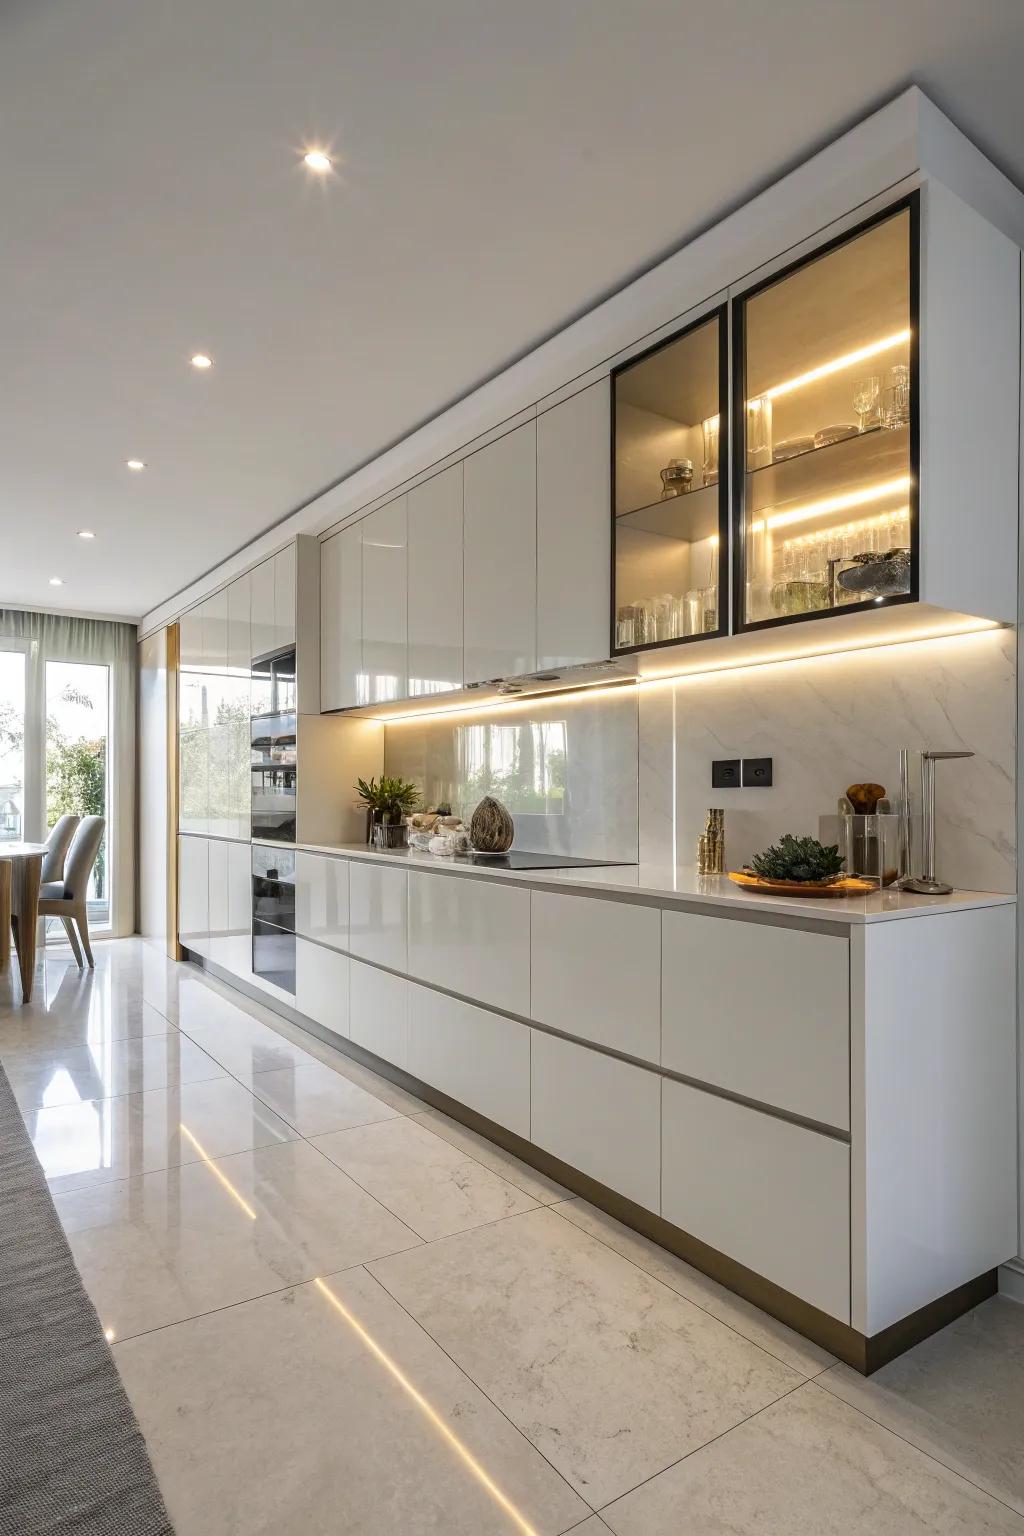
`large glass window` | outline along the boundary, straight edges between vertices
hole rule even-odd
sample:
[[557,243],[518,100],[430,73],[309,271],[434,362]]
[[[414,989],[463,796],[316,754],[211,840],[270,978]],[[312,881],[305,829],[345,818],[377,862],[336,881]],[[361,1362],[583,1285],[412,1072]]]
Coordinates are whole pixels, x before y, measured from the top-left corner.
[[[46,665],[46,823],[48,831],[64,813],[108,818],[109,667],[102,665],[47,660]],[[105,831],[94,867],[87,898],[90,927],[109,927],[110,909],[107,835]]]
[[25,698],[26,656],[21,649],[5,649],[0,642],[0,842],[22,840],[25,812]]

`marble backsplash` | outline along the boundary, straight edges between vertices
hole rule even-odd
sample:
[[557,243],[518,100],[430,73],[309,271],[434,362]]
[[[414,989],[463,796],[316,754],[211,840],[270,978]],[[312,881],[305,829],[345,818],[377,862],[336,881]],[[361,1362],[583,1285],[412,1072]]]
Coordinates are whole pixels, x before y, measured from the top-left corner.
[[[939,765],[937,777],[937,865],[939,876],[963,887],[1011,892],[1016,890],[1015,755],[1016,685],[1014,631],[995,630],[967,636],[918,642],[696,677],[640,691],[640,856],[645,861],[692,863],[708,805],[726,809],[726,861],[734,868],[785,832],[818,835],[818,815],[831,813],[848,783],[875,781],[896,793],[899,748],[970,749],[975,757]],[[711,790],[712,758],[773,757],[773,786],[767,789]],[[911,755],[911,788],[917,796],[919,764]]]
[[[966,888],[1016,890],[1015,763],[1016,688],[1014,631],[994,631],[740,669],[632,689],[547,699],[388,725],[385,732],[385,771],[415,780],[431,804],[446,799],[466,818],[484,793],[493,792],[514,814],[517,848],[614,860],[691,865],[708,806],[719,805],[726,811],[726,861],[735,868],[787,831],[819,835],[818,816],[831,814],[848,783],[874,780],[896,794],[899,747],[973,749],[975,757],[938,766],[937,864],[940,876]],[[773,785],[769,789],[711,790],[712,758],[772,757]],[[912,790],[917,791],[918,763],[912,754]]]

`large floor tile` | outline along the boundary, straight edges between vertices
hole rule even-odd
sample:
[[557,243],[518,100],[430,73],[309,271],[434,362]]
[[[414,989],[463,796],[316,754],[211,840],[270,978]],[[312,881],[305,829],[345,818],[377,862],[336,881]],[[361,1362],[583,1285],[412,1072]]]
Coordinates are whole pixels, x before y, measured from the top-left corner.
[[437,1109],[429,1108],[414,1117],[422,1124],[530,1196],[539,1204],[547,1204],[567,1199],[571,1193],[523,1161]]
[[317,1285],[307,1285],[114,1346],[115,1357],[140,1423],[178,1536],[530,1536],[557,1536],[588,1515],[585,1506],[542,1458],[366,1273],[358,1269],[326,1281],[342,1312]]
[[615,1536],[822,1536],[825,1532],[843,1536],[1021,1536],[1021,1521],[1016,1514],[811,1382],[601,1512]]
[[821,1385],[1009,1504],[1024,1515],[1024,1306],[998,1295],[866,1379],[840,1365],[821,1377]]
[[536,1203],[521,1191],[413,1120],[399,1118],[318,1137],[314,1144],[427,1241],[532,1209]]
[[227,1076],[152,1091],[31,1111],[29,1121],[35,1150],[55,1192],[123,1178],[296,1139],[298,1133],[238,1082]]
[[566,1533],[566,1536],[613,1536],[609,1528],[599,1516],[594,1515],[580,1525],[573,1528],[571,1532]]
[[792,1389],[802,1377],[547,1208],[373,1264],[372,1272],[538,1447],[591,1505],[600,1507]]
[[305,1142],[297,1141],[59,1195],[55,1201],[79,1269],[105,1326],[121,1338],[254,1297],[417,1244],[417,1236]]
[[711,1313],[736,1331],[809,1379],[835,1363],[832,1355],[659,1246],[633,1231],[588,1202],[576,1199],[557,1205],[558,1213],[609,1246],[671,1288]]
[[317,1061],[310,1061],[305,1065],[252,1075],[252,1091],[305,1136],[313,1136],[396,1117],[400,1113],[329,1066]]
[[0,1019],[0,1061],[26,1063],[34,1059],[42,1059],[75,1046],[89,1046],[95,1051],[116,1040],[178,1034],[176,1027],[151,1005],[143,1001],[127,1006],[110,1004],[107,999],[94,994],[74,1009],[57,1008],[41,1009],[33,1002],[19,1013]]
[[304,1048],[288,1041],[264,1024],[243,1016],[242,1019],[202,1025],[181,1025],[187,1037],[198,1045],[235,1077],[250,1085],[257,1075],[310,1064],[312,1058]]
[[74,1046],[58,1048],[41,1059],[33,1055],[25,1060],[15,1058],[4,1061],[6,1073],[23,1113],[36,1108],[49,1107],[223,1077],[226,1069],[185,1036],[178,1034],[108,1041],[98,1046]]

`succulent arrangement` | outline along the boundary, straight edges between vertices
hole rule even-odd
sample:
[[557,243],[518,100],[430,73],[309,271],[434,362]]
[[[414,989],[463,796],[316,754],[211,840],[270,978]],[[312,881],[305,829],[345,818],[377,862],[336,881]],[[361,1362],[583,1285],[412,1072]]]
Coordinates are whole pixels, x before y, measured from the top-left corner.
[[419,803],[420,793],[415,784],[397,777],[382,775],[379,781],[373,776],[368,782],[360,778],[356,785],[357,792],[375,821],[385,824],[401,822]]
[[764,879],[797,883],[815,883],[828,884],[842,878],[844,861],[836,844],[827,846],[811,836],[802,837],[786,834],[776,843],[752,858],[753,871]]

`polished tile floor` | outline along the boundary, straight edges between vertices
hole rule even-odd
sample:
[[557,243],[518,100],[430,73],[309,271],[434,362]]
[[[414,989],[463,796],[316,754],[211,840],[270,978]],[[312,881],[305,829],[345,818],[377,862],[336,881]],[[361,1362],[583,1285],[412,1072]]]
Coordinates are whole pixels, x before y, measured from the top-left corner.
[[80,975],[65,949],[45,953],[33,1005],[22,1009],[10,978],[0,978],[0,1055],[46,1169],[61,1218],[141,1422],[178,1536],[609,1536],[977,1536],[1024,1532],[1024,1307],[998,1297],[867,1381],[703,1276],[417,1099],[195,971],[134,940],[98,945],[96,973]]

